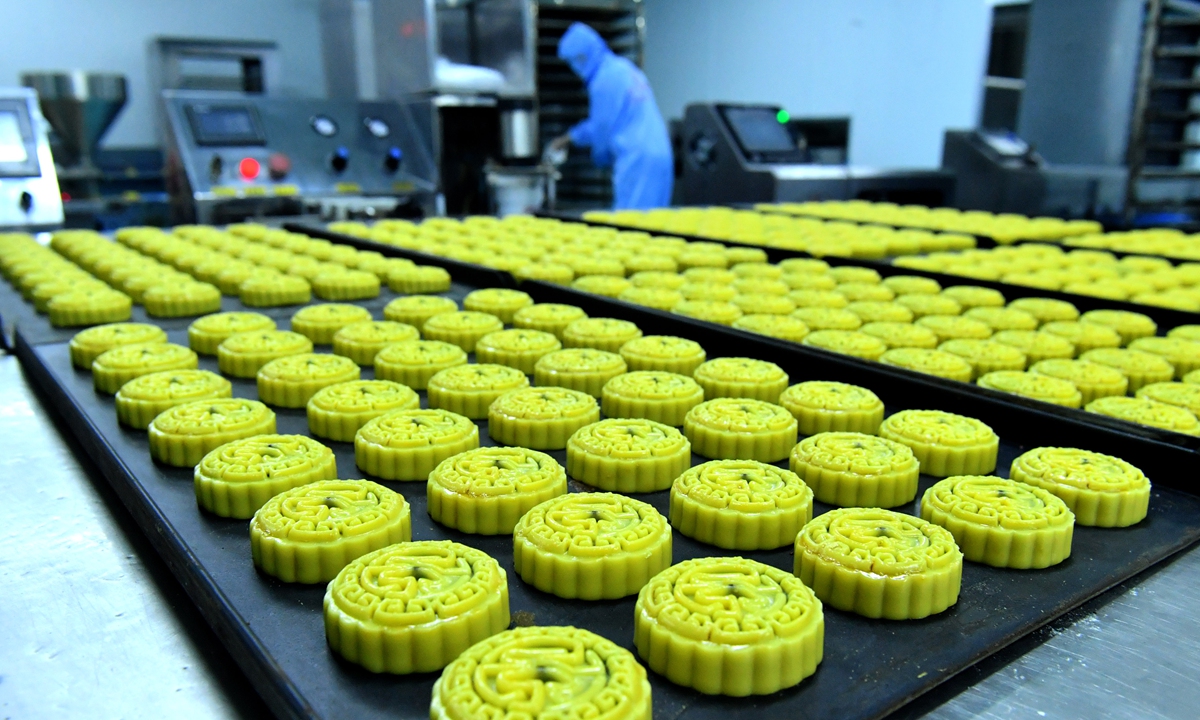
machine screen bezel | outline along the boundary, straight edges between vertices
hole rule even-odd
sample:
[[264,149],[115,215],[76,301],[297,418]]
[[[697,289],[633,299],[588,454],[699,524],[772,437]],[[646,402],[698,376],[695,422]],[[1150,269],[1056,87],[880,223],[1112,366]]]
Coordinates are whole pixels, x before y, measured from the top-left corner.
[[0,112],[15,114],[26,156],[24,161],[18,161],[0,162],[0,177],[10,178],[31,177],[41,176],[36,138],[28,104],[22,99],[0,99]]
[[[185,110],[194,141],[199,146],[218,146],[231,147],[262,146],[266,145],[266,139],[262,124],[255,107],[251,105],[228,103],[224,104],[192,103],[185,106]],[[215,132],[210,128],[206,128],[203,122],[203,116],[211,114],[229,114],[234,113],[247,117],[250,122],[250,130],[246,132]]]
[[[795,141],[791,136],[786,125],[778,122],[776,118],[780,108],[767,106],[733,105],[720,106],[721,113],[743,151],[749,155],[773,155],[793,152],[797,149]],[[786,138],[787,142],[770,146],[752,143],[750,134],[746,131],[750,129],[744,122],[752,114],[761,114],[765,125],[777,128],[781,132],[780,139]]]

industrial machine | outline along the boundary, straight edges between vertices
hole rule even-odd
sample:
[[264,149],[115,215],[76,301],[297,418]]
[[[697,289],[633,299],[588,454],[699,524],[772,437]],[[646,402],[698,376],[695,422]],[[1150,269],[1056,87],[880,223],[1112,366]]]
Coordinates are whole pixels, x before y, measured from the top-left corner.
[[133,224],[161,224],[167,221],[166,197],[162,184],[162,159],[157,147],[100,148],[100,143],[128,100],[126,78],[120,74],[74,70],[68,71],[22,73],[21,83],[37,92],[42,115],[50,125],[49,144],[61,194],[62,222],[65,226],[101,229]]
[[1032,146],[1010,131],[973,130],[969,131],[947,131],[944,139],[942,168],[957,175],[954,206],[962,209],[1075,218],[1113,218],[1121,212],[1125,199],[1127,170],[1122,166],[1057,164],[1047,162]]
[[41,229],[61,225],[63,221],[63,209],[58,181],[49,143],[45,121],[39,109],[37,94],[32,90],[25,88],[0,88],[0,228]]
[[37,91],[42,112],[54,131],[53,153],[62,192],[68,198],[93,199],[101,196],[100,183],[104,176],[94,160],[101,139],[126,103],[127,87],[125,76],[119,74],[76,71],[65,72],[28,72],[22,74],[22,84]]
[[333,100],[297,99],[277,95],[282,73],[275,42],[261,40],[158,37],[153,40],[152,86],[159,99],[160,134],[164,149],[165,180],[174,222],[226,222],[255,217],[319,214],[327,219],[354,216],[419,215],[433,212],[436,174],[428,144],[422,141],[410,109],[395,102],[364,102],[335,95]]
[[277,54],[277,43],[268,40],[157,36],[152,43],[156,62],[152,66],[152,88],[159,92],[172,89],[222,91],[256,94],[271,94],[280,81],[280,69]]
[[207,92],[163,91],[163,103],[168,125],[166,177],[175,222],[225,223],[253,217],[318,213],[327,218],[351,215],[384,216],[398,212],[416,214],[432,212],[436,172],[406,108],[398,103],[285,99],[251,95],[231,96]]
[[[793,121],[781,107],[770,105],[749,105],[718,103],[690,104],[685,111],[682,130],[682,203],[691,205],[766,202],[790,202],[827,199],[861,199],[940,206],[953,202],[955,183],[953,173],[937,170],[905,170],[866,168],[847,164],[844,138],[840,155],[837,151],[838,128],[827,121],[813,125],[806,135],[804,121]],[[809,134],[820,144],[811,144]],[[836,159],[838,164],[823,164]]]
[[515,187],[547,187],[555,169],[541,162],[536,95],[536,5],[526,0],[323,0],[321,8],[323,50],[329,96],[363,100],[393,100],[411,108],[438,170],[437,180],[447,214],[487,213],[494,209],[496,192],[507,194]]
[[[149,69],[152,97],[159,98],[164,90],[203,91],[216,94],[223,93],[231,97],[246,95],[273,95],[281,80],[281,69],[277,54],[277,43],[268,40],[159,36],[154,38],[151,45],[152,59]],[[157,107],[159,142],[164,141],[168,132],[164,106]]]

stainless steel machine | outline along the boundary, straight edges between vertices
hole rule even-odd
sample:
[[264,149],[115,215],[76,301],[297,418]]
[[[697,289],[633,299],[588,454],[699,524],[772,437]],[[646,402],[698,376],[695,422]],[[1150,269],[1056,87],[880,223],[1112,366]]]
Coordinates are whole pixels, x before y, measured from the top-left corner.
[[127,80],[122,74],[73,70],[22,73],[22,84],[37,91],[42,114],[50,125],[50,148],[61,192],[62,222],[68,227],[103,229],[132,224],[161,224],[167,221],[166,195],[162,188],[162,158],[157,147],[100,148],[100,143],[119,115],[127,100]]
[[432,213],[436,170],[407,109],[397,103],[287,99],[250,95],[232,96],[206,92],[164,91],[163,99],[167,128],[166,180],[175,222],[225,223],[251,217],[318,213],[326,217],[390,214],[407,202],[417,212]]
[[[274,96],[281,80],[281,70],[276,42],[264,40],[166,36],[157,36],[151,42],[152,61],[149,68],[152,97],[159,98],[164,90],[201,91],[226,94],[231,97],[250,95]],[[157,110],[157,126],[160,143],[166,139],[167,123],[164,107],[160,104]]]
[[541,162],[536,95],[536,2],[521,0],[321,0],[322,38],[329,97],[368,100],[392,100],[410,106],[438,168],[437,182],[448,214],[486,213],[492,211],[497,188],[506,192],[515,185],[546,186],[556,170]]
[[101,140],[127,101],[127,84],[124,75],[75,70],[67,72],[28,72],[22,74],[22,84],[37,91],[42,112],[54,131],[55,140],[52,150],[62,192],[68,197],[83,200],[100,198],[100,183],[104,175],[95,163],[95,154]]
[[225,222],[255,217],[319,214],[328,218],[389,215],[404,207],[405,214],[427,214],[435,210],[436,169],[410,109],[395,102],[363,102],[334,93],[332,100],[288,98],[278,95],[282,72],[275,42],[261,40],[158,37],[153,40],[152,86],[160,101],[160,133],[164,148],[165,179],[174,222]]
[[[798,127],[779,106],[718,103],[690,104],[685,111],[682,129],[682,154],[681,203],[689,205],[764,202],[790,202],[827,199],[863,199],[935,206],[950,204],[954,199],[955,175],[941,170],[870,169],[844,163],[845,153],[823,152],[814,156]],[[843,159],[839,164],[820,164],[822,158]]]
[[46,123],[39,108],[37,93],[26,88],[0,88],[0,229],[45,229],[63,224],[63,208],[56,171],[48,139]]

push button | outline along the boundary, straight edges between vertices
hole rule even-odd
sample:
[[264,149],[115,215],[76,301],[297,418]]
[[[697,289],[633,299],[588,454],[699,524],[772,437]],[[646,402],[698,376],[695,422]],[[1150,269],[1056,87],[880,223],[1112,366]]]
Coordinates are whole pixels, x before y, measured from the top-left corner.
[[339,146],[334,152],[330,160],[330,165],[334,172],[341,173],[347,168],[350,154],[348,149],[344,146]]
[[292,165],[289,157],[283,153],[276,152],[271,154],[268,158],[267,162],[269,175],[271,179],[277,181],[286,177],[290,172]]
[[388,151],[384,159],[384,167],[386,172],[395,173],[399,168],[403,158],[403,154],[400,148],[393,146]]

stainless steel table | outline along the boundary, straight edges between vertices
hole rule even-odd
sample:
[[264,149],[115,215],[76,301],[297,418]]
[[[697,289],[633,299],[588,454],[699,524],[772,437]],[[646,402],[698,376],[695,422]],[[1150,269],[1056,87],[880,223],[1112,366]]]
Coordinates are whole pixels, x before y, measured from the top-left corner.
[[[270,714],[105,483],[78,456],[26,380],[15,358],[0,355],[0,484],[10,509],[0,537],[0,718],[262,718]],[[901,716],[960,720],[967,718],[1195,718],[1200,697],[1195,678],[1200,661],[1200,609],[1193,598],[1200,587],[1200,549],[1193,549],[1151,575],[1137,578],[956,679],[945,688],[901,712]]]
[[27,381],[15,357],[0,354],[0,486],[8,506],[0,536],[0,718],[264,718],[270,714],[102,478],[87,467],[86,459],[75,452]]

